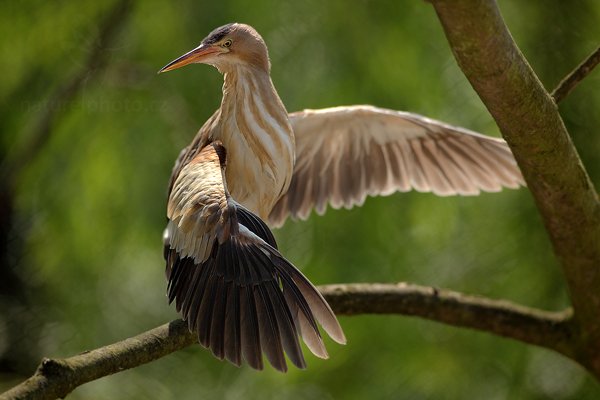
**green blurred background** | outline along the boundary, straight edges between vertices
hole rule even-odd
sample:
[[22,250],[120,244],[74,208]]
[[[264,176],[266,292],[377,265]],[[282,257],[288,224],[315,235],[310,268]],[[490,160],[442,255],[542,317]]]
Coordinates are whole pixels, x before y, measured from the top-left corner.
[[[0,149],[4,168],[0,185],[1,244],[0,295],[0,392],[31,374],[42,356],[64,357],[129,337],[178,317],[166,301],[161,239],[165,218],[166,183],[175,157],[220,103],[222,78],[212,67],[193,66],[158,76],[157,69],[193,47],[213,28],[236,20],[254,25],[269,45],[273,80],[288,110],[363,103],[416,112],[491,135],[500,135],[495,124],[457,66],[432,7],[424,1],[220,1],[138,2],[116,13],[119,28],[99,59],[86,66],[105,18],[116,2],[10,1],[0,2],[1,71],[0,76]],[[178,399],[182,398],[281,399],[600,399],[600,386],[582,368],[557,354],[494,336],[403,316],[357,316],[339,318],[349,339],[347,347],[328,342],[331,359],[324,361],[308,355],[309,369],[280,374],[269,368],[264,373],[219,362],[197,345],[150,364],[87,384],[69,396],[74,399]],[[282,251],[317,284],[352,282],[412,282],[508,300],[553,311],[569,306],[565,284],[537,212],[527,189],[469,198],[438,198],[429,194],[410,193],[369,199],[361,209],[333,211],[305,222],[290,222],[276,233]],[[502,1],[500,6],[515,39],[546,87],[550,89],[598,45],[600,37],[600,5],[599,1]],[[600,75],[596,71],[560,105],[561,113],[593,181],[600,182]],[[49,101],[77,76],[81,78],[76,96]],[[46,132],[48,140],[34,141],[35,134]],[[48,110],[54,119],[39,121]]]

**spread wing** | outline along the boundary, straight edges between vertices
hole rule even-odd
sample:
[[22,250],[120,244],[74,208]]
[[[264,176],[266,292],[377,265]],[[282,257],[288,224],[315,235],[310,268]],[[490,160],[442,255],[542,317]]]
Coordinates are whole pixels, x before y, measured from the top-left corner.
[[492,192],[500,191],[503,187],[516,188],[525,184],[521,173],[505,141],[485,136],[462,128],[456,127],[415,114],[367,106],[349,106],[315,110],[306,110],[290,114],[290,119],[296,138],[296,165],[288,192],[279,200],[269,216],[269,223],[273,226],[280,226],[289,215],[293,218],[306,219],[314,207],[319,215],[324,213],[328,204],[335,208],[349,208],[363,203],[367,195],[388,195],[398,191],[404,192],[414,189],[421,192],[432,192],[439,196],[460,195],[478,195],[481,191]]
[[224,177],[225,149],[218,143],[211,143],[203,149],[181,169],[173,184],[168,203],[168,221],[165,251],[167,264],[166,273],[168,282],[167,293],[170,302],[175,302],[177,310],[187,322],[189,329],[197,333],[200,344],[210,349],[217,358],[226,359],[239,367],[243,359],[255,369],[263,369],[262,352],[277,370],[287,371],[284,352],[297,367],[304,368],[305,362],[298,339],[300,336],[315,355],[326,359],[327,353],[317,326],[317,320],[332,338],[341,344],[345,342],[344,334],[328,304],[309,280],[278,252],[274,237],[263,221],[234,201],[229,195]]

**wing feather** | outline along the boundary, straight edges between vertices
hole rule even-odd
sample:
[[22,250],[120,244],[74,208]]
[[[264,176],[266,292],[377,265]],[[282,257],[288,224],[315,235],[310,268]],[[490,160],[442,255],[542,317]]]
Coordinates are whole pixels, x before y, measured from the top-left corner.
[[227,286],[227,301],[224,331],[224,352],[225,358],[236,366],[240,366],[242,361],[241,348],[241,321],[240,317],[241,313],[240,306],[240,291],[232,281],[228,281]]
[[[262,353],[278,371],[287,371],[286,356],[300,369],[306,365],[298,337],[303,337],[310,350],[320,357],[327,356],[316,321],[338,342],[345,342],[342,330],[328,305],[313,285],[290,263],[278,252],[275,238],[265,223],[230,197],[225,180],[225,150],[217,143],[208,146],[182,168],[172,188],[168,206],[168,223],[165,252],[167,264],[166,273],[168,281],[167,294],[170,302],[175,302],[176,308],[187,322],[190,330],[196,333],[199,343],[210,350],[217,359],[226,359],[239,367],[244,359],[254,369],[264,369]],[[314,191],[326,191],[323,187],[317,186]]]
[[457,195],[478,195],[481,191],[496,192],[504,187],[515,188],[524,185],[524,180],[508,146],[503,140],[489,137],[415,114],[367,106],[349,106],[317,110],[307,110],[290,114],[290,121],[295,133],[297,161],[288,192],[281,197],[269,216],[269,223],[274,226],[281,226],[287,217],[306,219],[313,208],[321,215],[329,204],[333,208],[348,208],[362,204],[367,196],[388,195],[398,191],[403,192],[413,189],[442,196]]

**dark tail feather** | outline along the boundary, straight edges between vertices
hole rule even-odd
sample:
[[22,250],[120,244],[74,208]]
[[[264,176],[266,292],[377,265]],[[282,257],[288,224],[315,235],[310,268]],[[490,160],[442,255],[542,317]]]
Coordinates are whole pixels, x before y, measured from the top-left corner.
[[235,365],[240,366],[242,358],[241,351],[241,345],[240,292],[233,282],[229,282],[227,285],[227,302],[225,316],[224,337],[223,335],[224,344],[225,358]]
[[271,301],[265,292],[264,285],[258,285],[253,288],[259,326],[259,333],[262,349],[269,361],[275,369],[283,372],[287,372],[287,367],[282,346],[280,332],[278,326],[278,322],[275,316]]
[[242,206],[236,203],[236,214],[239,223],[247,228],[271,246],[276,249],[278,248],[276,241],[273,234],[266,224],[257,216]]
[[285,351],[289,358],[295,366],[301,369],[306,368],[306,365],[298,338],[298,333],[290,310],[285,301],[285,297],[283,297],[279,288],[275,282],[270,282],[266,287],[268,298],[271,299],[274,312],[276,314],[275,318],[278,322],[281,334],[282,344]]
[[204,263],[196,264],[192,258],[180,259],[175,251],[171,250],[167,258],[169,283],[167,291],[170,302],[174,301],[178,310],[187,322],[190,330],[196,332],[201,345],[208,348],[218,359],[226,359],[239,366],[243,359],[254,369],[263,369],[262,352],[278,371],[287,371],[285,353],[297,368],[306,368],[299,340],[300,335],[311,351],[320,358],[327,358],[327,353],[317,325],[317,320],[332,338],[339,343],[345,343],[344,334],[328,304],[313,285],[271,245],[241,226],[239,234],[220,244],[216,240],[210,256]]
[[[225,318],[221,315],[213,315],[213,310],[216,302],[221,302],[224,300],[216,298],[218,277],[213,274],[208,277],[204,293],[199,293],[202,297],[199,309],[197,311],[198,316],[197,323],[192,329],[197,332],[199,343],[206,348],[210,348],[210,334],[211,322],[213,318]],[[191,313],[195,313],[195,310],[190,310]]]
[[254,298],[253,290],[251,286],[240,286],[241,308],[241,351],[244,358],[252,368],[262,370],[263,366],[261,345],[260,341],[258,320]]
[[226,305],[228,296],[225,283],[223,278],[218,278],[216,283],[215,298],[215,302],[213,308],[213,312],[210,331],[210,348],[212,352],[218,359],[223,360],[225,355],[224,342],[225,331],[226,311]]
[[[277,252],[276,256],[278,256],[274,263],[278,271],[279,276],[289,275],[292,279],[296,286],[307,303],[314,316],[331,338],[338,343],[342,344],[346,344],[346,339],[342,329],[335,315],[329,305],[321,294],[303,274]],[[305,315],[312,328],[314,324],[308,316],[305,312]],[[306,308],[302,307],[303,311]]]

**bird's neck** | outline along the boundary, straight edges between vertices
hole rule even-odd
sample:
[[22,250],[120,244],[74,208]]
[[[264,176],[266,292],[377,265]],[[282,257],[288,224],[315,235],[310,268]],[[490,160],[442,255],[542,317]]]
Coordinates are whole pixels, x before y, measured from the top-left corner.
[[262,69],[251,67],[241,66],[224,73],[223,97],[221,107],[222,119],[231,118],[236,118],[243,112],[250,112],[254,114],[256,118],[262,117],[268,119],[265,121],[254,121],[261,125],[266,124],[275,125],[279,125],[280,130],[288,130],[289,126],[288,114],[275,89],[268,72]]
[[[287,190],[293,169],[295,143],[287,112],[276,91],[266,70],[242,66],[224,73],[223,97],[220,110],[218,134],[231,155],[226,174],[233,176],[235,169],[245,169],[248,174],[248,183],[255,181],[259,184],[267,181],[269,188],[246,187],[242,188],[239,182],[229,179],[230,188],[235,199],[236,191],[240,200],[251,195],[252,189],[265,193],[261,201],[269,211],[277,198]],[[264,217],[266,211],[260,212],[247,205],[252,210]],[[232,163],[241,163],[233,166]]]

